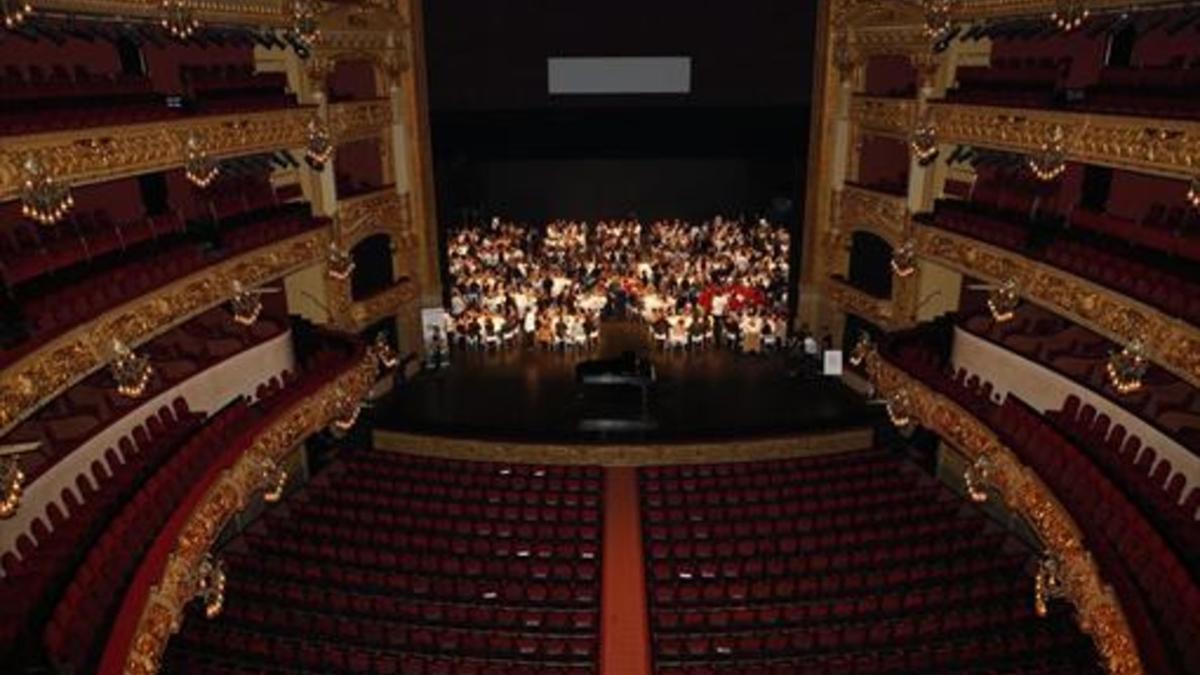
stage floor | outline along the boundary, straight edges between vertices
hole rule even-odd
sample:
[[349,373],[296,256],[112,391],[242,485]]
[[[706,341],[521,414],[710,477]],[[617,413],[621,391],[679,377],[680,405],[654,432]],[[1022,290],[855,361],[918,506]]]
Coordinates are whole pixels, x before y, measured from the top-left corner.
[[[801,365],[779,353],[766,356],[741,355],[722,349],[664,353],[655,349],[640,323],[604,323],[598,348],[583,352],[548,352],[526,348],[495,352],[454,350],[449,367],[421,374],[376,402],[369,412],[378,429],[413,433],[532,442],[627,441],[695,441],[776,436],[863,428],[878,420],[881,413],[836,379],[802,371]],[[601,432],[581,429],[581,420],[599,418],[637,417],[641,403],[636,391],[580,387],[575,381],[575,366],[582,361],[616,356],[631,349],[653,360],[659,379],[649,395],[648,420],[652,428],[635,431]]]

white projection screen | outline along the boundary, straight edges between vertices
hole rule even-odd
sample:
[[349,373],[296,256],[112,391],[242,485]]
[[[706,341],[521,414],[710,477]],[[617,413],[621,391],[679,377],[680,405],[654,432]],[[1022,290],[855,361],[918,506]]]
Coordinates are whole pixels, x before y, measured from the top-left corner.
[[549,95],[611,94],[690,94],[691,76],[691,57],[553,57],[547,59]]

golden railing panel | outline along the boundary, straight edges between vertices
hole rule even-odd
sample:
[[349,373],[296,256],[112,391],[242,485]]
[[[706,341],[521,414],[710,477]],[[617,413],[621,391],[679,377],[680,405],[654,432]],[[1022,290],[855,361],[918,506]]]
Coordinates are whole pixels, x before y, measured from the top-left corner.
[[881,192],[858,186],[848,184],[839,192],[838,203],[838,229],[844,233],[859,231],[871,232],[885,239],[895,247],[900,245],[906,237],[907,226],[910,220],[906,198]]
[[362,401],[374,383],[377,371],[377,359],[369,350],[358,364],[301,401],[276,415],[275,421],[257,435],[236,463],[220,475],[191,512],[180,533],[176,547],[168,559],[160,581],[153,585],[145,605],[139,608],[140,616],[127,654],[105,654],[105,663],[124,663],[123,672],[130,675],[151,675],[158,672],[160,660],[170,637],[181,624],[185,607],[196,595],[198,581],[194,572],[226,526],[262,489],[262,461],[270,460],[279,466],[294,448],[344,414],[345,401]]
[[95,182],[182,166],[185,160],[187,138],[195,132],[210,156],[221,157],[272,151],[303,146],[308,139],[307,124],[315,109],[307,106],[274,111],[198,117],[140,124],[70,130],[8,138],[0,152],[0,200],[16,198],[22,178],[22,164],[27,157],[36,157],[54,179],[75,184]]
[[852,122],[857,124],[861,130],[876,134],[901,137],[907,139],[916,125],[917,113],[917,102],[913,99],[874,97],[855,95],[851,102],[849,115]]
[[229,299],[234,279],[250,288],[324,260],[330,239],[328,227],[295,236],[206,268],[117,307],[55,339],[0,372],[0,434],[5,433],[47,401],[107,363],[114,338],[135,346]]
[[336,103],[329,105],[329,125],[336,142],[340,143],[364,138],[377,137],[393,124],[391,102],[387,99],[375,99],[377,100],[354,101]]
[[383,318],[389,316],[395,316],[401,313],[405,307],[418,301],[419,297],[417,282],[410,279],[394,285],[388,289],[359,302],[351,303],[349,307],[349,324],[347,328],[356,332],[362,330]]
[[[195,17],[204,23],[243,24],[270,27],[288,27],[292,24],[289,0],[191,0],[187,5],[193,10]],[[158,18],[162,13],[160,0],[38,0],[34,3],[36,11],[74,13],[101,15],[115,15],[134,18]]]
[[885,360],[877,351],[867,356],[866,367],[879,396],[886,398],[900,389],[907,392],[909,402],[906,411],[914,420],[964,452],[970,462],[986,453],[993,461],[988,483],[1002,496],[1007,508],[1023,517],[1035,531],[1049,553],[1062,563],[1061,573],[1067,599],[1074,605],[1081,630],[1092,638],[1108,672],[1117,675],[1137,675],[1144,672],[1137,646],[1118,598],[1110,586],[1106,584],[1093,557],[1083,544],[1083,535],[1071,515],[1034,471],[1022,464],[1015,453],[1003,444],[987,425],[954,402]]
[[397,247],[407,250],[417,245],[416,235],[412,228],[411,203],[408,193],[398,194],[393,186],[387,186],[381,190],[340,200],[335,218],[335,232],[340,247],[347,251],[366,238],[376,234],[385,233],[391,236]]
[[1029,259],[1019,254],[930,226],[915,223],[913,228],[917,254],[934,260],[965,274],[995,283],[1011,277],[1015,279],[1021,296],[1124,345],[1137,336],[1143,340],[1151,360],[1195,386],[1200,386],[1200,328],[1165,314],[1136,300],[1052,266]]
[[887,330],[892,330],[898,327],[895,307],[890,300],[876,298],[836,278],[827,278],[826,283],[826,293],[829,301]]
[[1061,128],[1063,135],[1062,146],[1068,160],[1140,171],[1191,177],[1200,163],[1200,121],[1159,119],[1020,108],[964,105],[932,101],[930,109],[940,143],[972,145],[1024,153],[1038,151],[1054,134],[1056,127]]

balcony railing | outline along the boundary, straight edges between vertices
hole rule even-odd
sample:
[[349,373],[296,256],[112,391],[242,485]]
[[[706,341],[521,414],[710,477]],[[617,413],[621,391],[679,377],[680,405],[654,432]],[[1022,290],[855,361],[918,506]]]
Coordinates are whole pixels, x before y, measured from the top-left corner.
[[827,297],[829,301],[869,321],[886,330],[891,330],[900,327],[895,306],[891,300],[877,298],[849,284],[843,280],[831,277],[826,280],[826,287]]
[[1015,252],[1003,249],[957,234],[915,222],[913,228],[917,255],[932,259],[961,273],[995,283],[1013,278],[1022,297],[1122,344],[1126,344],[1136,337],[1142,339],[1152,360],[1195,386],[1200,386],[1200,328],[1165,314],[1143,303],[1049,265],[1032,260]]
[[916,125],[917,113],[917,101],[910,99],[857,95],[852,98],[850,106],[850,118],[861,130],[875,134],[899,137],[907,139]]
[[329,106],[329,124],[335,140],[339,143],[373,137],[378,137],[382,131],[393,124],[391,103],[389,99],[373,99],[375,100],[351,101],[334,103]]
[[876,234],[896,246],[905,238],[909,220],[906,198],[853,184],[846,184],[840,192],[837,200],[838,216],[838,228],[841,232],[866,231]]

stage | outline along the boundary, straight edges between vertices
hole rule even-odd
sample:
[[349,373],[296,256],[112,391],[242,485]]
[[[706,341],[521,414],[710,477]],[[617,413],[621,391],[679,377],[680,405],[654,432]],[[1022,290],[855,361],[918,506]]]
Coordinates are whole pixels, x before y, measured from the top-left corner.
[[[716,347],[694,352],[662,352],[655,348],[641,323],[607,322],[602,325],[599,345],[593,350],[566,353],[517,348],[495,352],[454,349],[449,366],[438,371],[422,373],[377,401],[368,412],[381,432],[538,443],[671,443],[758,439],[861,430],[880,418],[881,413],[837,380],[814,373],[816,362],[806,364],[779,353],[762,356],[737,354]],[[614,357],[631,350],[652,360],[658,379],[648,394],[644,413],[637,390],[577,385],[574,366],[586,360]],[[619,431],[595,421],[615,421]]]

